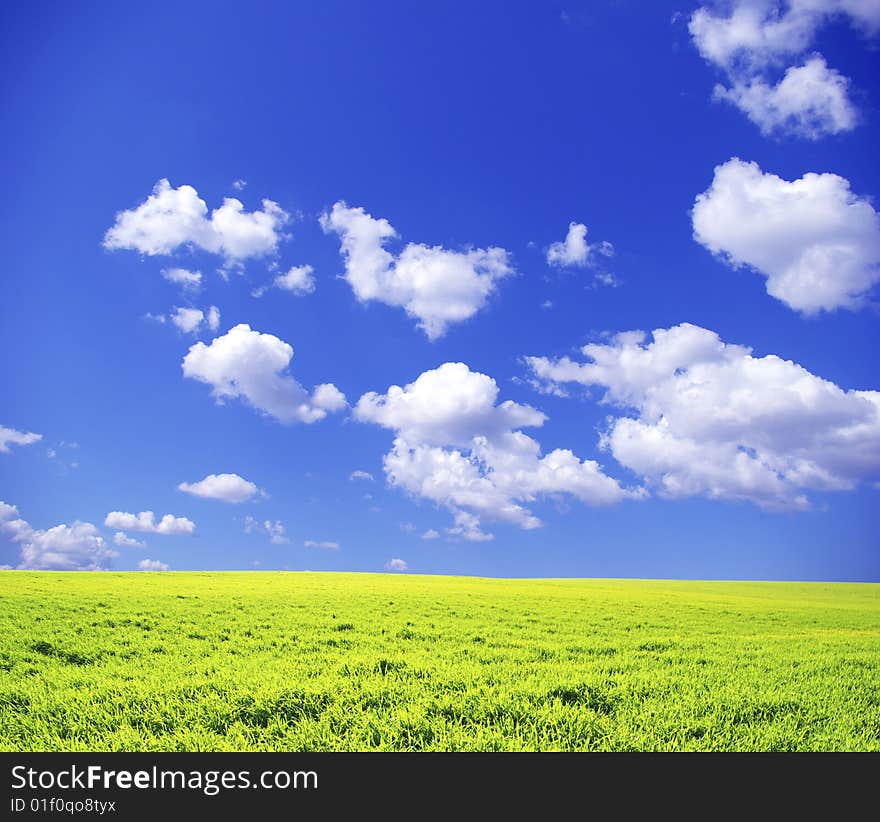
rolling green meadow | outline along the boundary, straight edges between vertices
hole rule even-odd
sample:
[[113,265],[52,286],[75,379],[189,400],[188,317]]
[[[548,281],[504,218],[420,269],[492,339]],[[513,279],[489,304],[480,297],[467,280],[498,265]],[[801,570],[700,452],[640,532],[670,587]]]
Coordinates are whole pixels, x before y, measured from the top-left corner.
[[267,572],[69,573],[0,571],[0,749],[8,751],[339,750],[746,750],[880,750],[880,584],[594,580],[519,580],[405,575]]

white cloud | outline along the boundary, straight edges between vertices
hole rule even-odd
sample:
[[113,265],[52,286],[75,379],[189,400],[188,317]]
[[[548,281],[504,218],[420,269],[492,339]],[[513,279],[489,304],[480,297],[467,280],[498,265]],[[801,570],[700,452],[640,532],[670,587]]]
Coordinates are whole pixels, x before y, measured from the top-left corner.
[[192,521],[184,517],[176,517],[170,514],[166,514],[157,522],[153,511],[145,511],[135,514],[117,511],[112,511],[106,517],[104,523],[105,527],[128,531],[133,531],[166,535],[191,535],[195,530],[196,526]]
[[719,14],[706,7],[699,7],[690,18],[689,31],[701,55],[726,73],[732,88],[716,87],[715,97],[735,103],[765,134],[785,132],[816,139],[824,135],[852,129],[857,123],[856,111],[846,96],[848,81],[836,71],[829,70],[821,55],[815,54],[800,67],[790,66],[780,81],[768,83],[766,77],[781,65],[805,53],[811,46],[819,29],[834,17],[846,18],[864,34],[874,34],[880,27],[880,4],[875,0],[790,0],[783,4],[774,0],[737,0],[727,5],[728,14]]
[[[219,327],[220,321],[220,312],[218,308],[212,305],[207,310],[207,314],[201,310],[188,307],[175,307],[173,312],[169,316],[170,321],[183,333],[197,333],[204,324],[212,331],[216,331]],[[161,322],[166,321],[164,316],[146,315],[151,319],[155,319]]]
[[138,565],[139,570],[144,571],[162,572],[170,570],[169,565],[160,561],[149,559],[144,559],[139,562]]
[[208,309],[206,319],[208,327],[211,331],[217,331],[220,324],[220,312],[217,306],[212,305]]
[[554,243],[547,249],[546,260],[548,264],[560,267],[585,267],[591,263],[594,256],[600,254],[607,257],[613,255],[613,246],[606,241],[596,245],[587,244],[586,237],[588,230],[583,223],[570,222],[567,234],[564,241]]
[[263,525],[270,538],[270,543],[275,544],[288,544],[290,539],[285,536],[285,529],[280,521],[276,521],[273,523],[267,520]]
[[409,522],[403,522],[399,524],[400,530],[406,533],[412,533],[416,531],[416,527],[413,523]]
[[373,475],[370,473],[359,469],[352,472],[349,476],[349,480],[360,480],[373,481],[374,479]]
[[241,191],[247,186],[247,182],[242,179],[236,179],[232,184],[232,188],[237,191]]
[[347,404],[345,395],[331,383],[327,383],[316,386],[312,396],[312,402],[316,407],[325,411],[339,411],[345,408]]
[[275,544],[288,544],[290,540],[285,534],[285,527],[278,519],[274,523],[268,519],[262,522],[251,516],[245,518],[245,533],[265,532],[269,537],[270,543]]
[[260,298],[272,287],[289,292],[297,296],[305,296],[315,292],[316,284],[311,265],[293,266],[284,274],[276,276],[270,285],[260,286],[252,291],[251,295],[256,298]]
[[793,134],[812,139],[851,130],[857,125],[859,115],[847,95],[848,80],[835,70],[828,68],[822,56],[813,56],[801,66],[790,67],[777,85],[771,85],[758,76],[736,83],[729,88],[719,84],[714,89],[714,98],[734,104],[754,122],[765,136],[781,133]]
[[114,542],[117,546],[124,547],[145,548],[148,544],[144,541],[140,541],[130,537],[123,532],[117,531],[114,535]]
[[847,16],[856,27],[866,34],[875,33],[880,25],[880,5],[874,0],[790,0],[783,4],[774,0],[733,0],[728,16],[722,16],[705,7],[698,8],[690,18],[689,29],[695,44],[704,58],[722,68],[731,69],[743,64],[749,67],[760,67],[800,53],[810,47],[818,29],[834,16]]
[[438,538],[441,536],[439,532],[434,529],[429,529],[422,534],[421,538],[424,540],[433,540]]
[[494,540],[494,534],[482,531],[480,520],[475,514],[462,510],[457,510],[453,512],[454,514],[454,525],[446,529],[446,533],[452,536],[473,542],[481,542]]
[[245,212],[242,202],[234,198],[225,198],[222,205],[212,211],[209,218],[207,206],[193,187],[186,185],[174,189],[167,179],[162,179],[155,186],[151,195],[135,209],[118,212],[114,225],[106,232],[103,243],[106,249],[132,249],[148,255],[168,255],[185,246],[195,247],[223,256],[228,263],[239,263],[248,258],[265,256],[274,252],[282,236],[281,231],[289,217],[277,203],[267,199],[262,200],[262,211]]
[[593,285],[594,287],[603,286],[614,288],[618,287],[621,283],[620,279],[612,273],[608,272],[597,272]]
[[181,286],[185,291],[196,292],[200,290],[202,283],[202,274],[198,271],[192,271],[180,267],[176,268],[164,269],[160,272],[165,280]]
[[259,488],[253,483],[234,473],[224,473],[220,474],[209,474],[201,480],[194,483],[181,482],[178,486],[178,490],[202,498],[218,500],[230,503],[240,503],[251,499],[259,492]]
[[361,397],[355,408],[355,417],[362,421],[372,422],[397,431],[406,440],[413,443],[466,446],[477,436],[499,437],[514,428],[541,426],[547,417],[533,407],[509,401],[496,405],[498,388],[494,380],[487,375],[471,371],[465,363],[445,363],[438,368],[424,372],[414,382],[403,387],[392,385],[385,394],[370,392]]
[[29,524],[20,517],[17,507],[0,500],[0,527],[9,539],[14,542],[21,542],[28,538],[34,531]]
[[809,173],[792,182],[762,171],[758,166],[735,158],[716,168],[712,186],[697,197],[692,214],[695,239],[734,267],[748,266],[767,277],[767,292],[805,315],[838,308],[856,309],[864,303],[866,294],[880,279],[880,217],[867,198],[856,197],[846,179],[833,174]]
[[0,425],[0,453],[10,453],[9,445],[28,445],[40,441],[43,435],[30,432],[23,432]]
[[299,295],[306,295],[315,292],[315,280],[313,274],[313,268],[309,265],[291,267],[285,274],[277,276],[274,281],[274,286],[283,290]]
[[409,570],[407,562],[399,558],[393,558],[386,562],[384,567],[386,571],[393,572],[405,572]]
[[331,383],[317,386],[311,396],[292,376],[286,373],[293,354],[293,347],[275,336],[254,331],[247,324],[239,324],[207,345],[201,342],[192,346],[182,362],[183,376],[198,380],[211,386],[214,398],[220,403],[227,399],[241,398],[253,407],[284,423],[300,422],[311,423],[321,420],[330,412],[341,410],[346,404],[344,395]]
[[372,392],[361,396],[353,412],[357,420],[379,424],[396,432],[392,448],[384,458],[384,470],[390,483],[414,495],[449,508],[456,522],[452,533],[467,539],[492,538],[478,529],[479,518],[507,522],[527,529],[539,527],[541,522],[525,505],[544,495],[569,494],[589,504],[606,505],[639,494],[622,488],[617,481],[605,475],[595,461],[580,460],[569,450],[557,449],[542,457],[539,443],[517,429],[542,425],[546,418],[539,410],[507,400],[497,405],[498,388],[492,377],[472,371],[464,363],[448,363],[424,373],[406,387],[391,386],[383,396]]
[[36,530],[20,517],[16,507],[0,501],[0,530],[13,542],[20,544],[20,562],[17,568],[24,570],[105,570],[112,558],[119,555],[109,547],[92,523],[76,521],[71,525],[61,524],[46,530]]
[[324,550],[336,551],[340,549],[340,543],[333,541],[323,541],[305,540],[303,544],[305,548],[316,548]]
[[201,310],[187,307],[176,307],[170,317],[171,321],[178,329],[184,333],[193,333],[197,331],[204,319],[204,315]]
[[643,332],[626,332],[606,344],[589,344],[582,349],[587,362],[530,357],[527,361],[539,379],[605,387],[604,402],[635,414],[611,419],[602,443],[619,462],[641,476],[665,497],[705,496],[716,499],[746,500],[767,508],[807,508],[807,491],[849,490],[880,475],[880,391],[845,390],[796,364],[773,355],[755,358],[747,347],[723,343],[714,332],[688,324],[653,331],[653,342],[647,343]]
[[441,337],[451,324],[468,319],[484,306],[489,296],[495,291],[497,282],[513,273],[508,252],[501,248],[475,249],[459,252],[436,246],[408,243],[396,258],[384,248],[386,242],[398,236],[387,220],[374,218],[362,208],[350,208],[341,200],[319,219],[324,232],[336,232],[341,237],[341,252],[345,260],[345,277],[360,301],[377,300],[386,304],[404,308],[431,340]]

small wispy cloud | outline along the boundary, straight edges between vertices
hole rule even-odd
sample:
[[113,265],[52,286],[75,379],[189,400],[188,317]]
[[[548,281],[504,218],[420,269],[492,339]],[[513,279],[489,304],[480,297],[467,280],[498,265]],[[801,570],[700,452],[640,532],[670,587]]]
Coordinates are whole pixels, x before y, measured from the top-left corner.
[[244,531],[248,534],[260,532],[265,533],[269,536],[270,543],[275,544],[288,544],[290,541],[285,532],[285,527],[279,519],[274,522],[270,520],[265,520],[261,522],[252,516],[249,515],[245,517],[245,524]]
[[324,550],[335,551],[340,550],[340,543],[333,541],[325,541],[305,540],[303,544],[305,548],[316,548]]

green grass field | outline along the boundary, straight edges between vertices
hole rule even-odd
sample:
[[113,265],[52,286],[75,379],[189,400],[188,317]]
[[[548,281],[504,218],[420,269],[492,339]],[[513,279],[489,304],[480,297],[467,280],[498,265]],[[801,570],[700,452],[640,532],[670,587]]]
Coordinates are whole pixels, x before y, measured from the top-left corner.
[[861,584],[570,580],[500,580],[446,577],[303,573],[63,573],[0,571],[0,750],[87,750],[880,750],[880,585]]

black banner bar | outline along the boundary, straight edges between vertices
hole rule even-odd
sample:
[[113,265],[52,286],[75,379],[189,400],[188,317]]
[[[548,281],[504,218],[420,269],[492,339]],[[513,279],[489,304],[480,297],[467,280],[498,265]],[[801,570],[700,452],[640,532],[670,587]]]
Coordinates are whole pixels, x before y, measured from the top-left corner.
[[825,800],[839,819],[862,801],[869,801],[880,767],[880,754],[414,753],[94,753],[1,753],[0,762],[5,793],[0,818],[14,820],[45,819],[172,820],[198,814],[198,819],[263,819],[326,818],[335,811],[359,809],[370,818],[413,818],[428,809],[467,818],[479,807],[496,811],[538,809],[544,819],[569,818],[565,808],[580,807],[586,817],[597,811],[648,812],[703,807],[709,819],[722,811],[763,815],[775,806],[787,816],[798,805],[815,811]]

